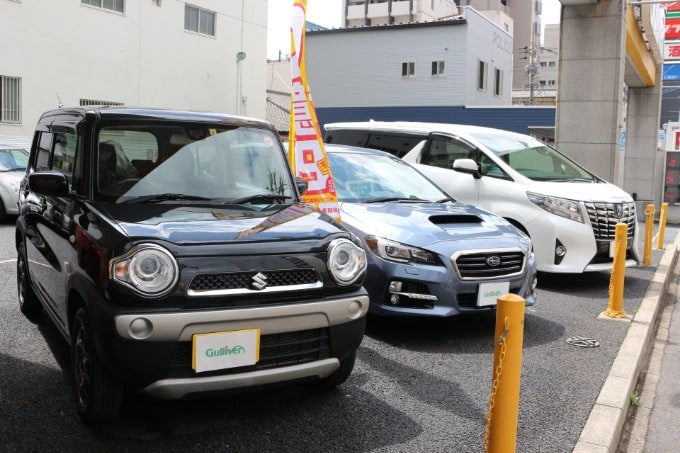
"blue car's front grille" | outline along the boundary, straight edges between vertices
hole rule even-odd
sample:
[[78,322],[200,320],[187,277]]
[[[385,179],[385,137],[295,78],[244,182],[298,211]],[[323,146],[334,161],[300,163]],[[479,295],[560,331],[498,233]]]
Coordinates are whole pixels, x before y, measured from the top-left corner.
[[526,258],[524,253],[520,250],[514,249],[512,250],[496,250],[465,252],[459,253],[452,257],[452,261],[457,273],[462,280],[481,279],[488,279],[502,277],[508,277],[520,275],[524,271]]

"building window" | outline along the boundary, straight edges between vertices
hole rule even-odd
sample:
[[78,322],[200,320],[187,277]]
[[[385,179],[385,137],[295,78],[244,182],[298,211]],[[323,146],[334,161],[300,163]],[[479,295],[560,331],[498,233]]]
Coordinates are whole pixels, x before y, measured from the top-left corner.
[[482,91],[487,91],[487,86],[488,74],[487,76],[488,68],[488,64],[481,60],[479,60],[478,71],[478,89]]
[[402,78],[408,78],[415,77],[415,62],[403,62],[402,65]]
[[432,70],[431,75],[434,77],[443,77],[445,74],[445,63],[442,59],[438,61],[432,61]]
[[21,123],[21,78],[5,76],[0,76],[0,122],[7,123]]
[[125,104],[118,102],[112,101],[108,101],[89,99],[83,99],[81,98],[79,102],[80,106],[122,106]]
[[497,96],[501,96],[502,94],[503,76],[503,72],[499,69],[496,68],[494,72],[495,73],[494,86],[494,95]]
[[96,7],[124,13],[125,9],[125,0],[81,0],[81,3]]
[[160,7],[162,2],[162,0],[152,0],[152,4],[154,4],[156,6]]
[[548,86],[554,87],[556,85],[556,81],[554,80],[549,80],[548,82]]
[[215,36],[215,13],[210,11],[186,4],[185,7],[185,23],[184,28],[187,30],[210,36]]
[[556,67],[556,62],[554,61],[550,61],[548,64],[549,67],[552,68]]

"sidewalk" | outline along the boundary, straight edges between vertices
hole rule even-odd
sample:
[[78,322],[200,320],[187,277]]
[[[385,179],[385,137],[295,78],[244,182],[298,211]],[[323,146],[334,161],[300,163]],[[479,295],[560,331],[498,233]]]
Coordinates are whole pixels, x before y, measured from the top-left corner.
[[[680,435],[677,429],[680,416],[680,386],[677,382],[680,371],[680,312],[673,319],[672,312],[677,300],[680,275],[676,269],[680,248],[680,235],[675,227],[674,232],[666,231],[663,256],[654,264],[656,270],[638,310],[624,322],[630,322],[630,328],[621,346],[610,371],[572,453],[655,452],[679,451]],[[631,400],[635,405],[631,408]]]

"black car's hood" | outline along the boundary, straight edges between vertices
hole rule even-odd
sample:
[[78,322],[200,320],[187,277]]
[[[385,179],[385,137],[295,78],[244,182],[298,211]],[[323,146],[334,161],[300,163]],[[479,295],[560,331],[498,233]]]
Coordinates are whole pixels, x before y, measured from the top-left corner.
[[129,237],[162,239],[175,243],[225,242],[239,240],[254,240],[265,241],[310,238],[321,238],[343,230],[339,223],[330,217],[321,213],[312,205],[300,203],[265,211],[252,211],[245,209],[224,209],[207,206],[180,206],[169,204],[144,204],[136,205],[107,203],[93,206],[121,229]]

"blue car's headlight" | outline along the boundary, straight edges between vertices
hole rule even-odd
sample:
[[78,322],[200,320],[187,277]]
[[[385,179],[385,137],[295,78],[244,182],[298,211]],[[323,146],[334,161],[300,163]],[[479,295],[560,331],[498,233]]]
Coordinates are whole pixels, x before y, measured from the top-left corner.
[[437,260],[433,254],[422,249],[410,246],[383,238],[374,236],[366,236],[366,242],[370,250],[377,255],[384,259],[392,261],[405,263],[410,262],[415,262],[429,264],[436,264]]

